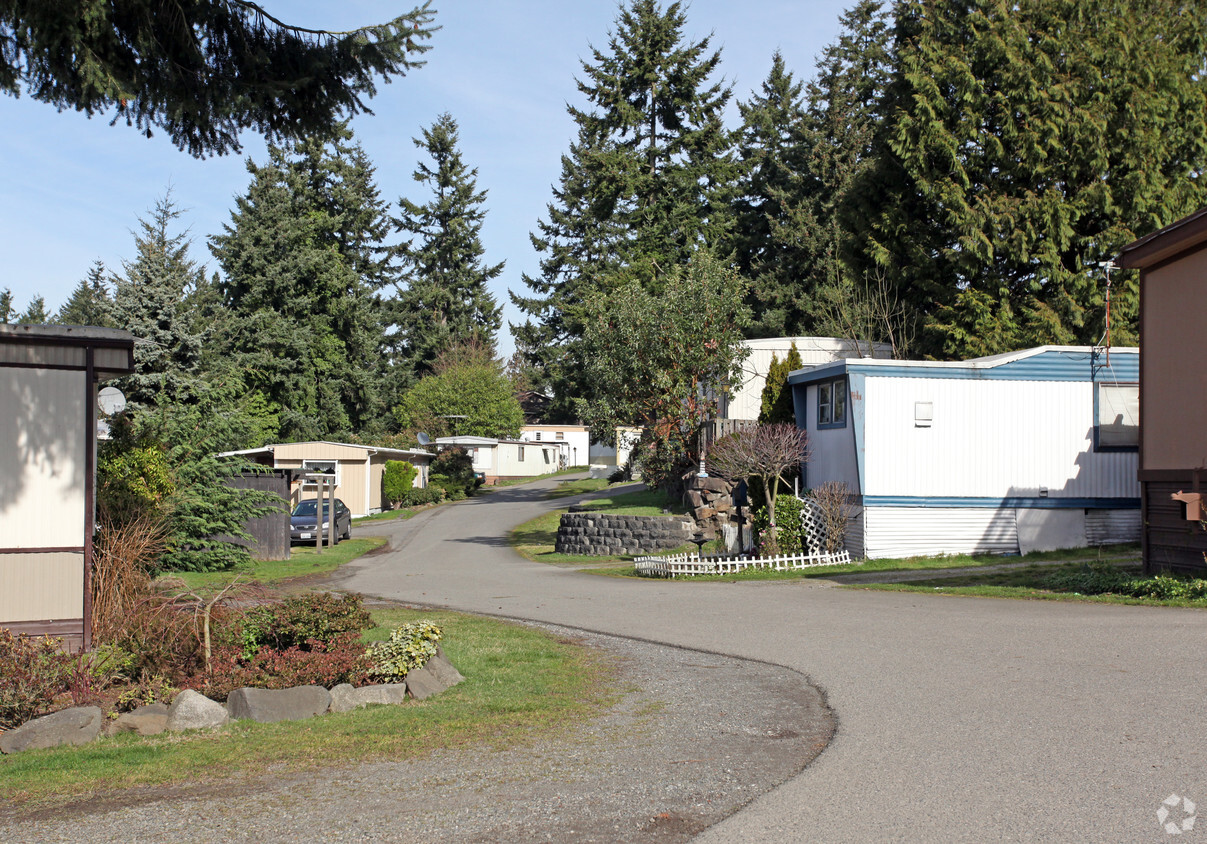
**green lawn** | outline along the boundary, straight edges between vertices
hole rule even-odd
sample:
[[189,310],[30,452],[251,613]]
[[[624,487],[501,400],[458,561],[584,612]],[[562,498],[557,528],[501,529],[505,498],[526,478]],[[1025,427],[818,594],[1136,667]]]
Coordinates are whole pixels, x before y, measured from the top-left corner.
[[357,517],[352,520],[352,524],[356,525],[375,522],[396,520],[404,520],[413,517],[419,508],[404,507],[394,510],[389,510],[361,517]]
[[218,591],[237,577],[242,582],[256,582],[268,585],[278,584],[282,581],[305,576],[328,574],[340,566],[386,543],[385,537],[355,537],[341,542],[332,548],[324,547],[320,554],[313,545],[296,545],[292,547],[290,560],[268,561],[252,561],[248,566],[230,571],[197,573],[193,572],[171,572],[167,576],[180,578],[190,590],[203,592]]
[[410,759],[435,749],[477,742],[500,748],[545,731],[561,732],[568,721],[589,717],[610,701],[607,678],[613,669],[603,657],[539,631],[490,619],[445,612],[392,609],[372,612],[377,626],[366,637],[383,639],[394,626],[421,618],[433,620],[444,629],[443,649],[467,681],[427,700],[398,706],[381,706],[301,721],[264,724],[240,721],[213,732],[174,733],[145,738],[129,735],[101,739],[88,745],[26,752],[0,758],[0,807],[43,809],[130,788],[247,781],[257,776],[353,765],[365,761]]
[[[509,535],[510,544],[524,557],[536,562],[569,567],[601,567],[608,571],[623,563],[629,557],[602,556],[598,557],[579,555],[560,554],[555,551],[557,532],[561,516],[568,511],[564,509],[540,516],[515,528]],[[584,510],[632,515],[663,515],[665,509],[677,515],[685,512],[680,503],[669,501],[661,491],[642,490],[634,492],[589,500],[580,505]]]
[[546,497],[550,499],[569,497],[586,493],[599,491],[605,489],[610,485],[607,479],[580,478],[572,480],[564,481],[547,493]]
[[577,466],[539,475],[516,478],[502,479],[498,481],[490,487],[482,487],[478,492],[487,491],[493,489],[512,486],[527,483],[538,480],[566,475],[583,473],[588,471],[590,467],[584,466]]

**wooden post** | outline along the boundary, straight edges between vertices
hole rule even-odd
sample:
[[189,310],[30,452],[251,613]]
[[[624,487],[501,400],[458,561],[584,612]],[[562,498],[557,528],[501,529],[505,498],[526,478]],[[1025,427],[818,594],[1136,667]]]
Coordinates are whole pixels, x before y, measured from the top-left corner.
[[336,524],[335,499],[335,477],[330,478],[330,489],[328,513],[328,549],[332,548],[335,542]]

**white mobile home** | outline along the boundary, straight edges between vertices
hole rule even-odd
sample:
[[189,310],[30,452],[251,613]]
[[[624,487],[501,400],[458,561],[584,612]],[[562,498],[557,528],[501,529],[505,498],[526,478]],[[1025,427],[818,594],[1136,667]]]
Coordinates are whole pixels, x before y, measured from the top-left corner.
[[846,360],[799,370],[789,375],[798,426],[809,432],[812,458],[803,469],[806,488],[828,481],[845,482],[858,505],[847,538],[851,552],[873,558],[976,552],[1016,553],[1140,539],[1140,492],[1137,478],[1138,408],[1138,348],[1044,347],[961,362]]
[[589,427],[581,425],[534,424],[527,424],[521,428],[520,439],[526,442],[539,442],[543,444],[553,443],[559,445],[559,456],[560,468],[567,468],[577,466],[586,466],[589,460],[590,446],[590,438]]
[[742,343],[750,351],[743,364],[742,383],[730,386],[729,394],[719,396],[719,418],[749,420],[757,420],[761,407],[762,394],[773,357],[785,361],[794,343],[804,366],[820,364],[840,359],[865,357],[886,358],[891,357],[891,346],[883,343],[868,344],[840,338],[803,336],[753,339]]
[[492,485],[503,479],[531,477],[557,471],[560,449],[559,443],[500,439],[466,435],[437,438],[436,445],[439,450],[450,447],[463,447],[470,454],[474,471],[482,476],[486,484]]

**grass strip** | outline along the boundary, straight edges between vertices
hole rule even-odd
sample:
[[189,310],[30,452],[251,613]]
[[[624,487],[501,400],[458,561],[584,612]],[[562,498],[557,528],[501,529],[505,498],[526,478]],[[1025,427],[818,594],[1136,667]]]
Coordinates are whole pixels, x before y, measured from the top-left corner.
[[0,758],[0,798],[10,809],[52,806],[138,787],[159,787],[228,782],[264,775],[353,765],[362,762],[413,758],[443,748],[481,742],[500,748],[551,731],[563,731],[567,720],[588,718],[611,701],[605,680],[613,669],[607,657],[541,631],[495,620],[448,612],[386,609],[372,611],[376,626],[365,638],[384,639],[396,625],[430,618],[444,630],[442,647],[467,681],[427,700],[396,706],[380,706],[301,721],[266,724],[237,721],[218,730],[167,734],[143,738],[131,734],[102,739],[85,746],[29,751]]
[[236,569],[217,572],[171,572],[167,576],[181,579],[189,589],[200,592],[218,591],[237,577],[244,582],[256,582],[269,585],[298,577],[327,574],[356,558],[385,544],[387,540],[383,537],[360,537],[342,541],[331,548],[324,547],[320,554],[313,545],[293,546],[289,560],[255,561]]

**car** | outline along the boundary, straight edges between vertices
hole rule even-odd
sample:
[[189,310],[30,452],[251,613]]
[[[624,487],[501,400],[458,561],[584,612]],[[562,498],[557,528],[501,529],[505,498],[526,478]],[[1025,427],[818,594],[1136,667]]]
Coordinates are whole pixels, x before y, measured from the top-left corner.
[[[316,517],[318,510],[318,499],[307,499],[299,501],[291,513],[291,542],[315,542],[318,528]],[[340,499],[335,499],[335,544],[342,539],[349,539],[351,534],[351,512]],[[325,499],[322,506],[323,517],[322,524],[322,534],[326,540],[330,530],[329,501]]]

